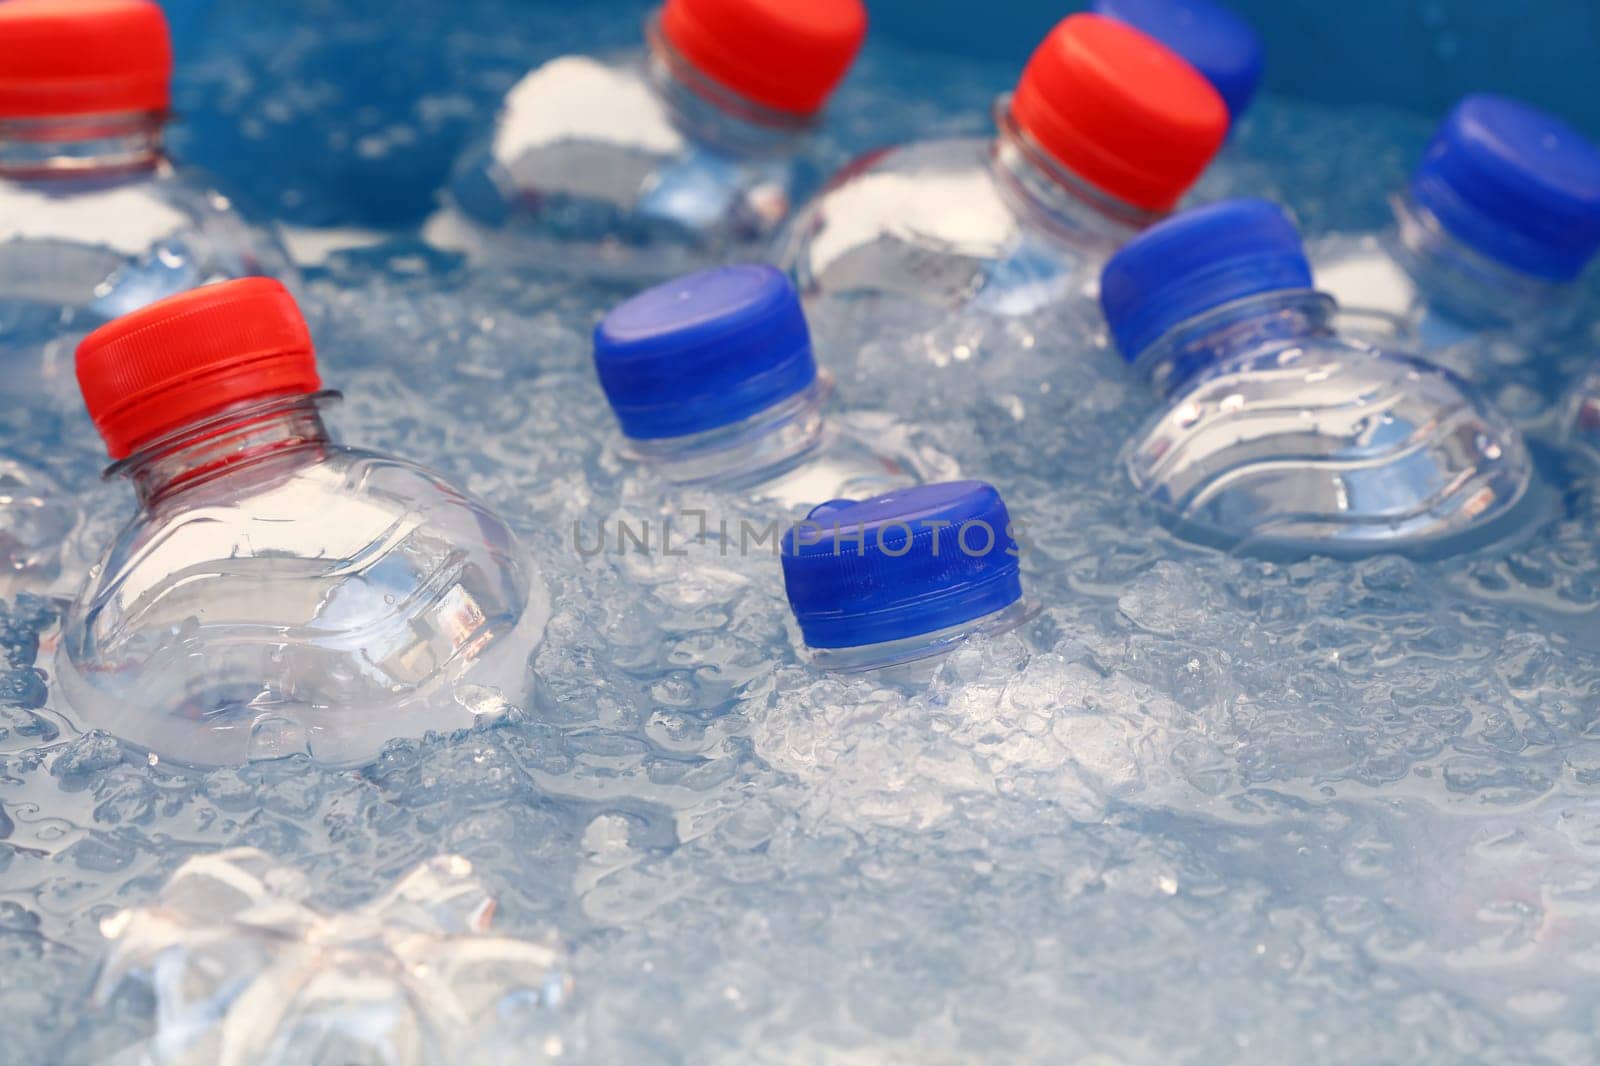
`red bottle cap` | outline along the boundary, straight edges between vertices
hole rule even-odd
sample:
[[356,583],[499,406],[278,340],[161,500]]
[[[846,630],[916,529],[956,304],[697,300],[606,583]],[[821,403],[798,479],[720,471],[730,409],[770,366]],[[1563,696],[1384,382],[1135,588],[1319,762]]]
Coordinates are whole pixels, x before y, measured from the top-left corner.
[[861,0],[667,0],[660,18],[660,30],[672,47],[703,76],[744,98],[776,111],[807,117],[820,110],[859,52],[867,31],[867,13]]
[[1019,82],[1011,107],[1012,119],[1058,162],[1088,183],[1118,199],[1148,211],[1169,211],[1199,176],[1226,139],[1230,113],[1216,89],[1187,62],[1149,36],[1122,23],[1094,14],[1077,14],[1060,22],[1034,53]]
[[0,3],[0,118],[34,118],[141,111],[167,111],[170,106],[170,84],[173,62],[168,25],[160,8],[149,0],[5,0]]
[[241,402],[273,396],[315,393],[321,386],[309,331],[295,300],[278,281],[265,278],[248,278],[207,285],[156,302],[99,327],[78,345],[75,368],[88,411],[114,459],[119,459],[193,422]]

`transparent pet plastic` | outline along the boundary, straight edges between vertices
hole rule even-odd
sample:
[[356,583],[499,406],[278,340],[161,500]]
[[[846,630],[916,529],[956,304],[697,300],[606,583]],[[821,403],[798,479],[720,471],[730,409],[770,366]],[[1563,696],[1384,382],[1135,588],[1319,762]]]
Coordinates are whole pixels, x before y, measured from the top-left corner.
[[[1167,406],[1137,436],[1125,456],[1130,479],[1183,533],[1195,539],[1248,550],[1358,554],[1385,551],[1424,553],[1463,550],[1502,532],[1527,494],[1533,476],[1531,459],[1519,431],[1463,381],[1443,369],[1330,330],[1335,305],[1325,294],[1269,293],[1217,309],[1175,329],[1140,358],[1140,368],[1169,395]],[[1190,377],[1181,373],[1184,365],[1204,367]]]
[[486,508],[415,464],[330,443],[313,398],[296,397],[236,408],[145,449],[112,469],[135,481],[143,507],[110,547],[66,616],[58,669],[62,691],[75,718],[165,758],[189,764],[227,765],[303,752],[328,765],[353,765],[372,760],[390,739],[470,726],[529,693],[528,661],[550,615],[547,591],[513,532]]
[[526,75],[506,96],[491,137],[463,157],[450,183],[442,209],[428,222],[424,234],[433,244],[478,258],[634,283],[662,280],[710,265],[765,259],[770,240],[815,170],[804,157],[810,124],[739,99],[693,71],[650,21],[648,52],[607,59],[571,55],[555,59]]
[[293,270],[276,237],[243,221],[228,198],[201,177],[175,167],[161,152],[162,114],[134,114],[83,119],[15,120],[0,122],[0,369],[0,392],[75,403],[73,352],[78,341],[96,326],[151,302],[212,281],[255,275],[275,276],[293,285]]
[[627,457],[648,464],[663,477],[676,484],[714,487],[743,493],[756,500],[774,503],[788,512],[803,512],[832,499],[864,499],[921,482],[951,480],[958,474],[952,459],[914,441],[908,429],[883,412],[837,412],[826,409],[833,383],[823,376],[813,387],[734,425],[683,437],[649,441],[628,439],[624,446]]
[[1430,349],[1452,348],[1490,331],[1513,330],[1530,336],[1554,332],[1570,323],[1578,307],[1578,287],[1537,278],[1496,263],[1452,237],[1430,212],[1403,194],[1392,201],[1396,224],[1380,234],[1360,236],[1333,235],[1309,247],[1318,287],[1333,296],[1343,308],[1374,310],[1400,317],[1414,329],[1421,344]]
[[929,633],[881,643],[841,649],[807,649],[806,657],[817,668],[842,673],[874,672],[878,681],[886,684],[923,685],[937,672],[939,659],[968,640],[977,637],[997,637],[1014,630],[1040,613],[1040,607],[1022,599],[1002,609],[964,623]]
[[995,106],[998,138],[922,142],[868,155],[849,168],[795,217],[782,243],[778,262],[792,274],[814,325],[870,319],[886,329],[908,333],[932,330],[954,312],[1022,316],[1068,307],[1093,309],[1102,264],[1120,245],[1158,217],[1109,198],[1060,168],[1011,120],[1008,97]]

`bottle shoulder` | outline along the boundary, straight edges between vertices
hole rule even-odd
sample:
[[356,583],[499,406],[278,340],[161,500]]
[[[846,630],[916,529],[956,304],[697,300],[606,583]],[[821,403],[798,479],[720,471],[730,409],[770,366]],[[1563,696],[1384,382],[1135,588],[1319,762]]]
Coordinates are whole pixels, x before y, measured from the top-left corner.
[[329,446],[313,462],[300,455],[266,459],[174,491],[135,516],[123,529],[98,571],[97,588],[88,598],[112,593],[139,598],[169,582],[214,581],[233,584],[252,572],[294,578],[338,580],[355,577],[393,551],[411,552],[418,563],[431,553],[438,563],[446,555],[499,552],[512,561],[515,536],[489,509],[427,469],[403,459],[357,449]]
[[608,60],[576,55],[556,59],[527,74],[507,95],[492,130],[464,153],[453,171],[443,208],[424,226],[424,236],[435,245],[483,260],[630,280],[665,278],[730,258],[765,258],[764,246],[788,214],[799,189],[809,184],[810,163],[797,140],[763,141],[759,133],[736,134],[732,122],[719,138],[715,120],[695,127],[659,89],[642,54]]
[[916,308],[931,307],[941,313],[973,307],[1002,315],[1029,314],[1079,293],[1092,292],[1099,252],[1032,220],[995,171],[992,142],[980,138],[914,143],[861,159],[841,173],[792,222],[781,244],[779,263],[791,273],[811,309],[824,318],[830,313],[825,304],[903,303],[914,321],[924,317]]
[[175,292],[219,279],[266,274],[293,280],[294,271],[276,236],[247,222],[229,197],[205,174],[163,161],[154,168],[117,175],[22,180],[0,179],[0,299],[89,309],[108,319]]
[[843,169],[798,215],[786,254],[786,265],[820,273],[874,245],[889,242],[909,244],[966,255],[989,256],[1001,255],[1019,230],[1019,220],[1003,196],[990,162],[990,143],[980,138],[911,143],[863,156]]
[[1184,527],[1202,531],[1201,538],[1226,543],[1298,543],[1313,551],[1405,550],[1415,545],[1441,543],[1493,525],[1521,502],[1532,479],[1532,461],[1518,429],[1461,378],[1417,358],[1338,336],[1273,341],[1224,360],[1186,382],[1136,436],[1124,455],[1130,481]]
[[[486,507],[414,463],[352,449],[331,449],[314,462],[265,460],[179,492],[137,517],[114,542],[66,614],[57,665],[67,703],[81,720],[176,761],[212,766],[303,751],[332,764],[370,760],[390,738],[472,724],[475,692],[493,692],[492,707],[523,698],[529,659],[550,617],[549,593],[514,531]],[[473,687],[441,698],[441,685]]]
[[494,159],[514,172],[550,150],[570,151],[578,145],[611,146],[659,157],[680,153],[686,146],[686,137],[674,124],[666,102],[650,83],[643,53],[634,53],[608,59],[573,54],[553,59],[523,76],[506,95],[496,118],[491,148]]

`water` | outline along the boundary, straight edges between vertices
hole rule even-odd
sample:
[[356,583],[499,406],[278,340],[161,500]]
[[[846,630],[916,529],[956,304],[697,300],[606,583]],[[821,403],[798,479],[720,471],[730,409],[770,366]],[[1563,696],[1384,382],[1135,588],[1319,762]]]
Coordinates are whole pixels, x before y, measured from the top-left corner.
[[[0,951],[10,1056],[68,1062],[119,1053],[154,1034],[155,1004],[135,981],[95,1011],[84,1006],[109,944],[99,924],[125,908],[149,906],[183,862],[228,847],[255,846],[298,872],[321,914],[358,910],[438,854],[464,856],[498,901],[494,932],[531,941],[554,929],[570,953],[571,999],[550,1011],[562,1058],[575,1062],[1008,1061],[1247,1062],[1571,1062],[1597,1057],[1592,981],[1600,757],[1593,738],[1600,685],[1600,478],[1567,450],[1550,447],[1559,508],[1526,535],[1452,562],[1312,559],[1288,564],[1227,556],[1174,539],[1127,497],[1116,455],[1149,408],[1149,393],[1094,336],[1017,319],[984,335],[993,358],[908,362],[922,351],[862,338],[817,350],[851,407],[890,411],[1003,494],[1030,531],[1023,581],[1043,612],[1018,630],[958,649],[924,688],[902,689],[803,666],[774,557],[710,541],[682,556],[574,552],[573,523],[666,516],[685,504],[762,522],[766,509],[702,489],[668,491],[609,450],[610,414],[592,376],[591,329],[616,294],[482,273],[406,242],[333,257],[309,281],[325,378],[348,397],[327,416],[341,438],[424,462],[505,514],[551,582],[553,614],[536,659],[551,705],[509,709],[493,724],[394,744],[368,768],[330,771],[296,757],[207,772],[184,769],[75,728],[57,709],[48,662],[59,635],[53,601],[13,597],[0,615]],[[1419,116],[1325,110],[1265,97],[1227,150],[1248,184],[1208,178],[1208,195],[1285,190],[1311,234],[1372,226],[1430,124]],[[971,68],[874,44],[838,102],[838,155],[909,136],[907,124],[959,130],[1015,77],[1015,65]],[[102,459],[88,428],[13,409],[0,417],[33,462],[79,492],[86,542],[105,545],[133,506],[125,488],[96,482]],[[449,55],[556,54],[583,30],[615,36],[614,16],[579,7],[545,13],[553,35],[535,36],[520,5],[505,22],[474,15],[446,40]],[[305,176],[323,165],[266,139],[237,163],[252,183],[306,189],[302,211],[373,223],[377,206]],[[385,209],[424,218],[409,177],[460,131],[425,126],[412,102]],[[240,90],[197,118],[240,123],[268,93],[262,70],[292,75],[311,47],[239,71]],[[482,66],[428,85],[425,96],[491,105]],[[315,136],[361,135],[388,115],[317,114]],[[1585,367],[1594,348],[1586,337],[1551,355]],[[248,57],[267,52],[265,32],[242,39]],[[206,77],[228,69],[216,44]],[[88,565],[67,553],[66,581]],[[902,108],[908,85],[930,96]]]

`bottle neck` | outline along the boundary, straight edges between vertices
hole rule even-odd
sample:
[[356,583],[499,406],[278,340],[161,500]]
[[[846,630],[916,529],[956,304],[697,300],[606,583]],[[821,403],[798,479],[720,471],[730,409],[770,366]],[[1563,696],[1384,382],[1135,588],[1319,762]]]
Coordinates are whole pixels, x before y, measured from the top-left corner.
[[269,459],[304,454],[318,456],[331,440],[319,412],[319,404],[337,399],[338,393],[326,392],[313,395],[296,394],[249,401],[220,411],[146,445],[108,470],[107,476],[126,476],[134,483],[141,505],[147,508],[186,489],[244,469]]
[[1169,396],[1205,370],[1267,345],[1296,339],[1331,335],[1337,306],[1330,296],[1304,289],[1269,292],[1234,301],[1188,319],[1166,333],[1137,357],[1133,367],[1160,395]]
[[1111,252],[1165,215],[1140,208],[1095,188],[1050,156],[1013,118],[1009,94],[996,101],[994,114],[997,130],[990,161],[1002,192],[1013,211],[1030,219],[1040,228],[1074,245],[1101,246]]
[[792,469],[820,444],[825,426],[822,406],[831,391],[832,380],[821,374],[809,388],[732,425],[685,436],[652,440],[628,439],[629,455],[652,466],[669,481],[685,485],[711,485],[733,489],[758,485]]
[[163,134],[168,115],[163,112],[130,112],[117,114],[0,120],[0,178],[34,180],[146,170],[156,167],[164,159]]
[[645,33],[648,46],[647,73],[652,87],[665,102],[679,127],[695,140],[737,155],[763,157],[793,154],[803,139],[815,129],[815,117],[781,113],[749,100],[705,77],[676,49],[661,30],[658,13],[647,20]]
[[839,649],[809,649],[808,658],[818,668],[842,673],[879,672],[883,681],[920,685],[930,679],[944,656],[969,639],[978,636],[994,636],[1006,633],[1034,617],[1038,612],[1037,607],[1025,599],[1020,599],[996,611],[945,629],[882,643]]
[[1529,275],[1494,260],[1461,242],[1445,229],[1438,217],[1405,192],[1390,200],[1395,219],[1393,239],[1397,259],[1415,283],[1423,302],[1466,324],[1481,326],[1509,325],[1543,315],[1566,300],[1574,286]]

